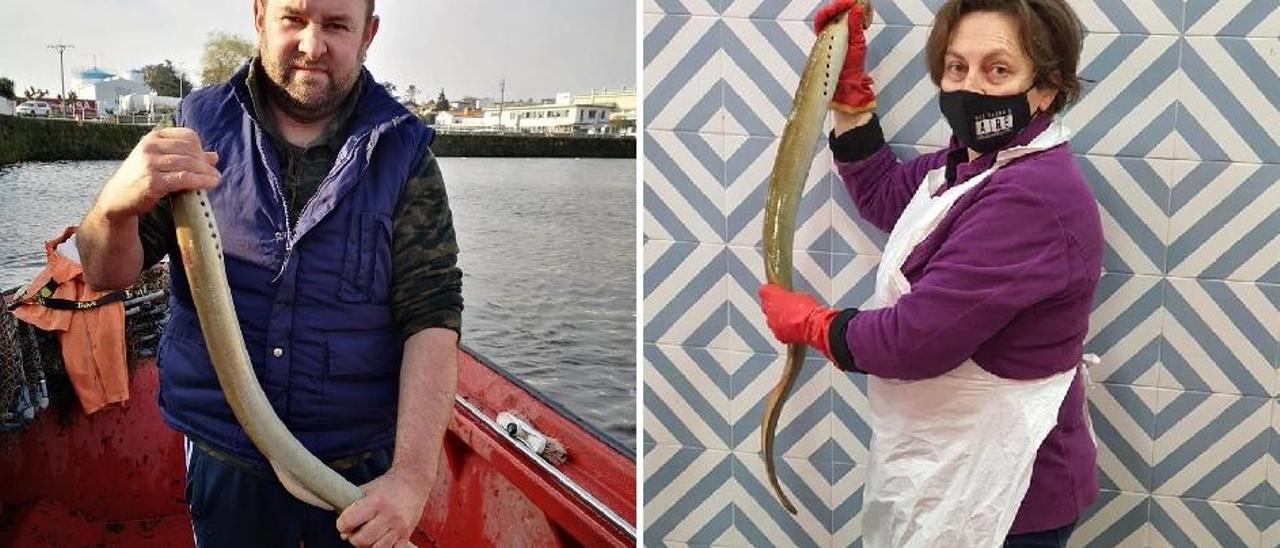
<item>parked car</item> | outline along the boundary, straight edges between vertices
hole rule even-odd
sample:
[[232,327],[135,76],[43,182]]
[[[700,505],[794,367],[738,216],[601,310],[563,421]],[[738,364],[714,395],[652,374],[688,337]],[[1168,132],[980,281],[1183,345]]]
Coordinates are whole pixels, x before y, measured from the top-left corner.
[[27,101],[16,107],[15,114],[19,116],[50,116],[51,108],[47,102],[41,101]]

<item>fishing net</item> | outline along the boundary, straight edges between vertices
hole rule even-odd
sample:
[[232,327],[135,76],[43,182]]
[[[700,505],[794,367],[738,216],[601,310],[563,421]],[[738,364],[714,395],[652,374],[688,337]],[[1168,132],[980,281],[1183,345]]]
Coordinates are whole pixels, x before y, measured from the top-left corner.
[[[43,331],[17,319],[6,305],[0,308],[0,432],[20,429],[35,418],[40,411],[52,405],[65,409],[78,408],[78,402],[67,376],[56,334]],[[162,262],[142,273],[137,283],[125,291],[126,342],[129,371],[133,370],[142,358],[154,356],[167,314],[167,262]],[[3,302],[12,302],[19,290],[4,291]]]

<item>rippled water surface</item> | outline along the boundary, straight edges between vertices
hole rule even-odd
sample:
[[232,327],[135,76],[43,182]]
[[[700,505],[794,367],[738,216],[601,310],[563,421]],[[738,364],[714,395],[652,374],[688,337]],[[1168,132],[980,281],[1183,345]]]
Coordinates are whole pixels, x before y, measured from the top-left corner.
[[[635,447],[635,160],[441,158],[462,253],[459,260],[464,271],[464,343],[631,449]],[[111,162],[28,163],[0,168],[0,287],[7,288],[28,282],[44,263],[42,242],[58,234],[64,226],[78,223],[102,184],[120,164]]]

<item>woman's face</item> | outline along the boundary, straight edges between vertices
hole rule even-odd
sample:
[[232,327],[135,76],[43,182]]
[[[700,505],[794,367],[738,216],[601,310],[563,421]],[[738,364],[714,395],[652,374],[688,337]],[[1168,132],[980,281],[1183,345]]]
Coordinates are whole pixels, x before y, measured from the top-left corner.
[[[1011,15],[989,11],[978,11],[964,15],[951,33],[951,39],[944,61],[943,73],[940,84],[942,91],[956,91],[963,90],[987,95],[1002,96],[1014,95],[1027,91],[1034,79],[1034,65],[1022,48],[1017,22]],[[1027,94],[1032,112],[1047,110],[1056,95],[1056,91],[1037,87]]]

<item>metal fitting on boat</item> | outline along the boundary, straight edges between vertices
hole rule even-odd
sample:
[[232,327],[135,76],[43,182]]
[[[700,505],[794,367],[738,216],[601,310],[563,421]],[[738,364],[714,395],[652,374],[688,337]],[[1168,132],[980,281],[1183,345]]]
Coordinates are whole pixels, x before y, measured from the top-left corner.
[[498,425],[511,437],[523,443],[536,454],[543,455],[547,445],[547,438],[535,428],[509,412],[500,412],[497,418]]

